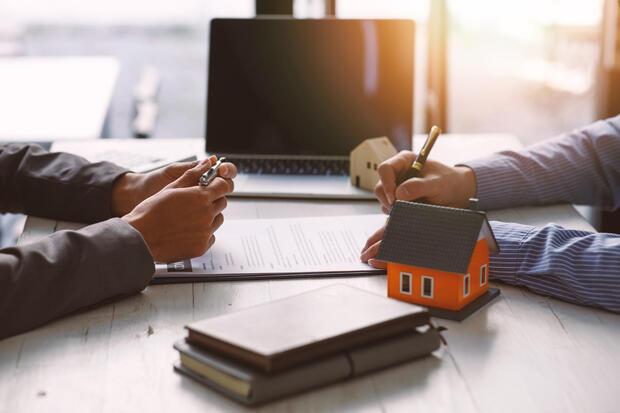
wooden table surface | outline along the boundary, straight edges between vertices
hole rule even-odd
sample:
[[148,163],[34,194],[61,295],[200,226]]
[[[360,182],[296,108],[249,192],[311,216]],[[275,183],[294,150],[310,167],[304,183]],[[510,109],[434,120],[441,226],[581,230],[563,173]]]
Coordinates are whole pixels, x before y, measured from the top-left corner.
[[[334,411],[401,412],[609,412],[618,411],[620,398],[620,316],[603,311],[574,305],[530,293],[526,290],[495,283],[502,291],[500,298],[463,322],[437,321],[449,329],[444,333],[449,345],[431,357],[269,404],[256,410],[267,412]],[[193,381],[173,373],[172,366],[178,356],[171,345],[184,335],[183,326],[189,322],[258,304],[334,283],[345,283],[380,294],[386,293],[385,275],[349,278],[199,283],[151,286],[141,293],[70,316],[28,333],[0,341],[0,412],[169,412],[250,411]],[[227,210],[227,218],[259,218],[355,214],[380,212],[375,202],[274,201],[232,199]],[[592,229],[571,207],[563,206],[511,209],[490,212],[490,218],[536,224],[552,221],[572,228]]]

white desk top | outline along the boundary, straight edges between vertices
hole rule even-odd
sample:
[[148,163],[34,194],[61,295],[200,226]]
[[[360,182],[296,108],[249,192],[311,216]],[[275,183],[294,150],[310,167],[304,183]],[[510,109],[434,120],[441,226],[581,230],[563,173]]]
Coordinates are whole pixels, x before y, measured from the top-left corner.
[[[503,293],[498,300],[461,323],[441,321],[449,329],[445,334],[449,346],[432,357],[270,404],[258,410],[273,412],[306,411],[431,412],[535,412],[539,411],[586,412],[617,411],[620,400],[620,316],[547,298],[497,283]],[[280,298],[333,283],[346,283],[381,294],[385,294],[386,282],[384,276],[354,278],[205,283],[153,286],[139,294],[68,317],[26,334],[0,341],[0,411],[15,412],[23,411],[178,412],[243,411],[248,410],[172,371],[172,365],[178,356],[172,348],[173,342],[184,336],[183,326],[188,322]],[[231,199],[226,217],[235,218],[373,213],[380,210],[375,202],[282,201]],[[523,208],[491,212],[491,218],[515,220],[526,223],[542,223],[551,220],[573,228],[592,229],[570,206]],[[461,149],[458,137],[453,140],[445,138],[434,154],[441,159],[457,161],[498,148],[492,137],[477,136]],[[519,145],[513,137],[504,139],[505,147]],[[447,153],[451,147],[460,149],[455,153]]]
[[101,137],[119,69],[118,61],[111,57],[16,57],[18,58],[0,58],[0,141],[42,141],[58,139],[91,139]]

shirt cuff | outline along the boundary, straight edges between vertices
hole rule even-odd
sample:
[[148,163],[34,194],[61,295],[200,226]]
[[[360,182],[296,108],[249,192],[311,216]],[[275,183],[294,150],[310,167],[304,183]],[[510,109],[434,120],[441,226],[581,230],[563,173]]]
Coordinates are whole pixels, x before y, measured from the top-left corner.
[[479,201],[480,208],[484,210],[504,208],[515,205],[516,201],[514,197],[523,192],[524,188],[519,188],[519,182],[514,179],[515,169],[511,162],[508,158],[495,155],[496,156],[476,159],[457,165],[469,167],[474,172],[476,181],[476,197]]
[[499,280],[512,284],[519,284],[517,280],[517,274],[523,258],[523,253],[522,248],[524,239],[536,228],[532,226],[495,221],[491,221],[490,224],[500,249],[500,253],[490,256],[490,276],[492,279]]

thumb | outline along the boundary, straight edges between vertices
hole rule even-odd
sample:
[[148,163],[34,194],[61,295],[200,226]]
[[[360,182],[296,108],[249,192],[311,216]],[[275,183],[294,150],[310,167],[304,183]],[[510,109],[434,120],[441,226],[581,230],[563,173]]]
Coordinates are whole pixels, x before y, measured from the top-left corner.
[[215,156],[211,156],[202,160],[196,165],[191,168],[186,170],[176,179],[168,185],[167,184],[166,188],[179,188],[192,187],[198,185],[199,180],[200,176],[209,170],[209,169],[217,160]]
[[433,181],[427,178],[412,178],[402,183],[396,190],[395,195],[398,200],[411,201],[429,196],[432,191]]

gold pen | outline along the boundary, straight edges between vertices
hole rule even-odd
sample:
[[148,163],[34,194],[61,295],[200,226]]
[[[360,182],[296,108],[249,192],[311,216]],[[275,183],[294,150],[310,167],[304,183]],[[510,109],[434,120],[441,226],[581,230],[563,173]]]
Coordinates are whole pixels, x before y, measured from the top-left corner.
[[400,185],[403,182],[409,179],[419,176],[430,152],[437,139],[442,132],[440,128],[434,125],[431,129],[427,138],[422,148],[418,154],[415,160],[411,166],[400,178],[397,183]]

